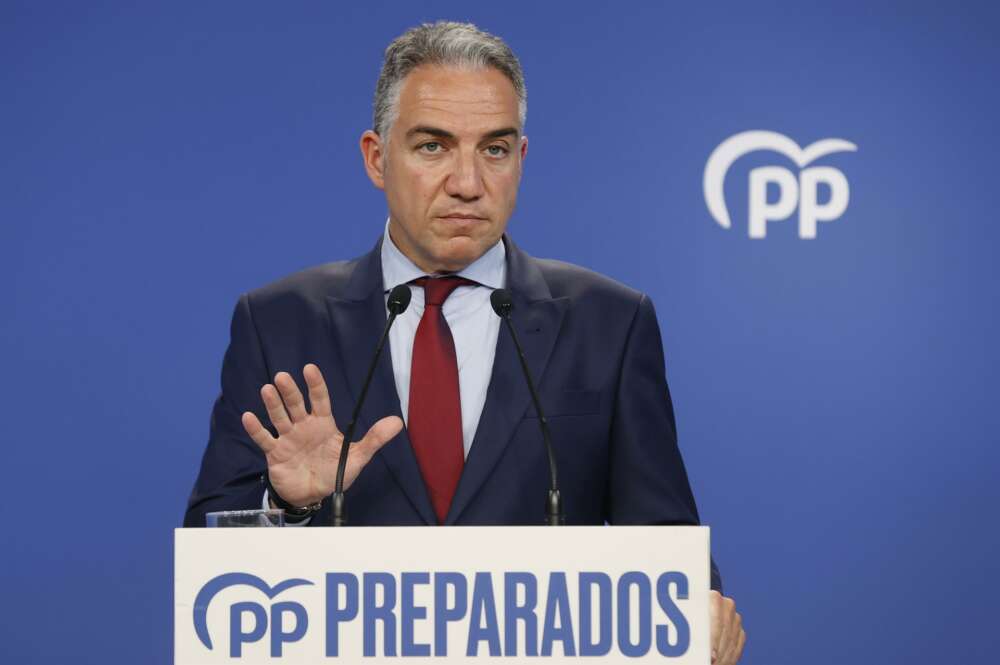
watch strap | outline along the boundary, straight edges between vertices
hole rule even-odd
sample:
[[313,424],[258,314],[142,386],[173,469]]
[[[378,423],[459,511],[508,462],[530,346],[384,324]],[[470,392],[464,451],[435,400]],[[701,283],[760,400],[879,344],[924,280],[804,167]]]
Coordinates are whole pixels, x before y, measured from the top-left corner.
[[306,506],[296,506],[283,499],[270,482],[269,475],[265,472],[262,476],[262,480],[267,490],[269,499],[278,507],[285,511],[287,515],[300,520],[310,516],[319,511],[322,505],[322,501]]

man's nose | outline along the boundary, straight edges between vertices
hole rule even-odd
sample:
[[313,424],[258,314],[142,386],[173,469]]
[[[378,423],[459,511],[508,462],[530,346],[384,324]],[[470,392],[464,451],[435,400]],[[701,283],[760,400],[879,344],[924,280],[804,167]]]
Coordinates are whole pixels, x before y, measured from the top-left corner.
[[475,200],[484,195],[481,168],[477,161],[475,153],[468,153],[458,150],[453,163],[453,168],[445,183],[445,191],[448,195],[465,200]]

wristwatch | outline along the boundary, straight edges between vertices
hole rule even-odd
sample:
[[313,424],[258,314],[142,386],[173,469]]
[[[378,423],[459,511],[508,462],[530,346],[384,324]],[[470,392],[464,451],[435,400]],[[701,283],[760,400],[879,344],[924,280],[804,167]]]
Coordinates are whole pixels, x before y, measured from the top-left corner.
[[261,478],[267,490],[269,499],[277,506],[286,512],[286,516],[294,522],[300,521],[312,516],[320,510],[322,506],[322,501],[306,506],[296,506],[286,501],[279,495],[270,482],[269,475],[265,472]]

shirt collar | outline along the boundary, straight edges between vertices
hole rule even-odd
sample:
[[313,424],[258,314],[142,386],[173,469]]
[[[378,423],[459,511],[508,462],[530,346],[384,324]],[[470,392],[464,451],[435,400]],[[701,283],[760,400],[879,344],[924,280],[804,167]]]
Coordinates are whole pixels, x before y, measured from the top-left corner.
[[[427,275],[399,250],[390,237],[388,220],[385,227],[381,251],[381,259],[384,291],[388,292],[394,286],[408,283],[416,279]],[[506,249],[502,239],[475,261],[460,271],[456,275],[476,282],[491,289],[503,288],[506,275]]]

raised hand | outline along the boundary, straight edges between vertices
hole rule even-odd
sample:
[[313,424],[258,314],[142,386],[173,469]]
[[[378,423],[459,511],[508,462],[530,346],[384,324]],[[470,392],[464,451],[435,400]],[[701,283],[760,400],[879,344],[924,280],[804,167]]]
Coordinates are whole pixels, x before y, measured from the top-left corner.
[[[334,419],[326,383],[318,367],[308,363],[303,370],[312,409],[311,413],[306,410],[304,398],[291,375],[286,372],[276,373],[273,384],[266,384],[261,389],[261,395],[270,419],[278,434],[275,438],[252,412],[242,414],[242,423],[248,434],[265,453],[270,481],[275,491],[286,501],[297,506],[307,506],[318,502],[332,493],[335,487],[337,463],[344,438]],[[345,491],[378,450],[402,430],[403,421],[395,415],[376,421],[363,438],[350,446],[344,480]]]

